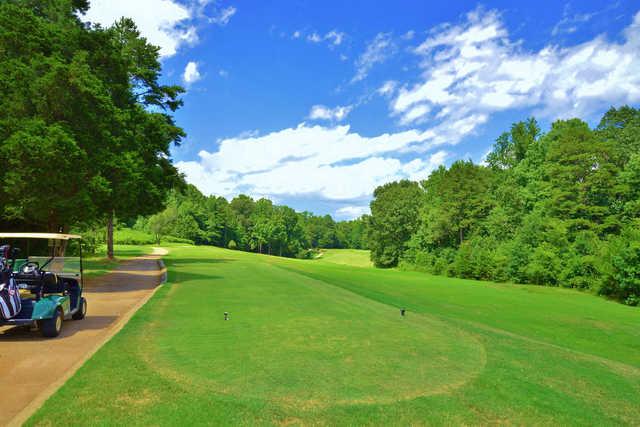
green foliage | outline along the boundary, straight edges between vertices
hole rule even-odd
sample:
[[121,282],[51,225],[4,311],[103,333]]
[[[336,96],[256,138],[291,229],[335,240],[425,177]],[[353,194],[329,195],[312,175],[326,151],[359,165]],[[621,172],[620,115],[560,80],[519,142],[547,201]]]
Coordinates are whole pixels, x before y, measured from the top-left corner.
[[176,238],[202,245],[212,245],[234,249],[288,257],[311,258],[317,254],[317,248],[360,248],[366,241],[367,218],[362,218],[346,222],[336,223],[329,215],[316,216],[306,212],[298,213],[289,207],[275,205],[268,199],[260,199],[256,201],[245,195],[239,195],[230,202],[222,197],[204,196],[195,186],[187,185],[180,191],[171,191],[167,199],[165,210],[149,217],[140,217],[133,223],[133,228],[154,237],[153,243]]
[[422,203],[424,195],[423,191],[417,183],[404,180],[399,182],[390,183],[377,188],[374,193],[374,199],[371,203],[371,217],[369,221],[369,231],[368,240],[371,251],[372,260],[377,267],[392,267],[397,266],[399,261],[406,250],[408,242],[418,226],[418,211]]
[[509,132],[502,133],[496,141],[494,148],[487,157],[487,162],[491,167],[499,169],[506,169],[514,167],[524,159],[530,147],[536,143],[541,131],[535,118],[530,118],[525,122],[520,122],[513,124]]
[[175,86],[165,86],[158,83],[161,71],[158,48],[149,44],[140,34],[131,20],[124,18],[109,28],[86,25],[80,20],[80,12],[87,9],[89,2],[82,0],[53,0],[49,1],[0,1],[0,155],[6,162],[0,173],[0,198],[3,202],[0,220],[33,230],[66,230],[84,223],[103,222],[114,214],[122,220],[161,210],[168,189],[181,184],[181,179],[168,157],[171,143],[179,143],[184,134],[174,123],[171,113],[181,105],[179,97],[183,90]]
[[[507,281],[590,290],[635,305],[640,295],[640,244],[640,111],[629,107],[608,110],[595,131],[579,119],[564,120],[553,123],[549,132],[543,135],[534,119],[516,123],[496,140],[493,151],[488,155],[486,167],[462,161],[455,162],[449,168],[439,167],[422,185],[424,195],[386,191],[399,183],[379,187],[372,208],[370,245],[376,266],[394,265],[394,255],[400,251],[404,266],[438,274],[486,280]],[[414,230],[410,235],[395,232],[398,220],[387,213],[401,208],[408,214],[400,221]],[[417,226],[410,217],[415,208],[406,204],[421,199]],[[403,250],[399,251],[390,235],[398,239]]]
[[639,224],[637,221],[624,228],[620,236],[615,236],[611,238],[606,261],[606,272],[604,276],[603,283],[600,293],[614,297],[626,302],[631,305],[637,305],[638,298],[640,298],[640,231]]

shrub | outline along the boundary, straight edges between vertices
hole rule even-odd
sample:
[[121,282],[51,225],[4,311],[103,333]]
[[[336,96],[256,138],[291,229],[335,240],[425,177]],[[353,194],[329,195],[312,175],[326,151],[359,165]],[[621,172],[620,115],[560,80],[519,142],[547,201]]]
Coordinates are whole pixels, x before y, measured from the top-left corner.
[[555,250],[555,247],[548,243],[543,243],[535,249],[532,254],[529,263],[526,268],[526,271],[528,275],[529,282],[539,285],[557,285],[557,277],[559,276],[560,264],[558,255]]
[[227,245],[228,249],[235,250],[237,249],[237,242],[236,244],[235,240],[230,240]]
[[610,239],[609,248],[604,267],[602,286],[598,293],[613,297],[625,302],[630,305],[634,305],[640,297],[640,230],[632,226],[624,228],[620,236]]
[[640,302],[640,297],[635,295],[630,295],[632,296],[627,297],[624,302],[628,305],[631,306],[638,306],[638,305]]

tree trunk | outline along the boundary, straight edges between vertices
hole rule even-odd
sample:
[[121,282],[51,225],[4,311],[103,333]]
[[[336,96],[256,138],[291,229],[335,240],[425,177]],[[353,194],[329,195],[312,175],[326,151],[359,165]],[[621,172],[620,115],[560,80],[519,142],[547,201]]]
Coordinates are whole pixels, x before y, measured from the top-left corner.
[[48,225],[47,223],[48,232],[53,233],[60,233],[63,231],[60,226],[54,212],[50,211],[48,218]]
[[107,235],[106,239],[107,247],[107,256],[110,260],[114,259],[114,245],[113,238],[114,216],[113,211],[108,215],[107,222]]
[[463,242],[463,229],[461,228],[460,227],[459,232],[460,244],[464,243]]

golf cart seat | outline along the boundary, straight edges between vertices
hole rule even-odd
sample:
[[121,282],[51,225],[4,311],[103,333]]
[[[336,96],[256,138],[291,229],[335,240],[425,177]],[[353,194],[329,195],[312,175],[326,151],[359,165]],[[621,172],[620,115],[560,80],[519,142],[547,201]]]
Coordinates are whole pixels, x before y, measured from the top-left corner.
[[41,289],[43,294],[63,293],[65,290],[65,283],[55,273],[49,272],[45,272],[42,274],[29,274],[31,273],[23,274],[16,274],[15,279],[22,289],[25,289],[35,294],[39,293]]

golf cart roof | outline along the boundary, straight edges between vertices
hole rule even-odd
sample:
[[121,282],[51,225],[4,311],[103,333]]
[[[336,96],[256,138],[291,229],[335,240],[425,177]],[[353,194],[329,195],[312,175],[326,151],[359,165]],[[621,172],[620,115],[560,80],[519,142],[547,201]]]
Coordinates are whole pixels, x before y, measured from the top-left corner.
[[66,234],[56,233],[4,233],[0,232],[0,239],[5,238],[14,238],[18,239],[22,238],[35,239],[44,239],[61,240],[79,239],[83,238],[79,235]]

